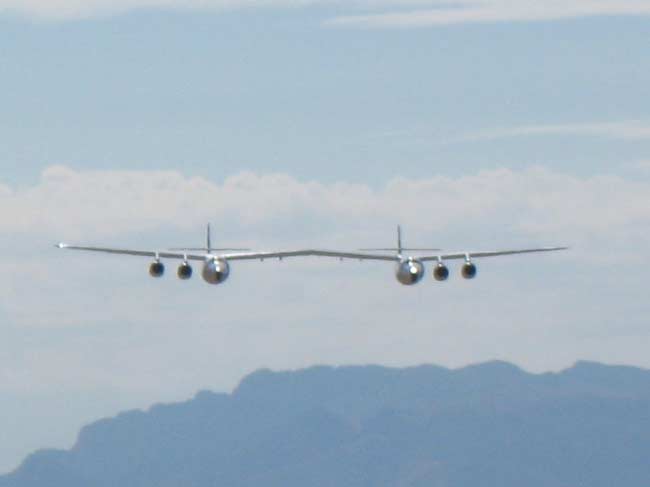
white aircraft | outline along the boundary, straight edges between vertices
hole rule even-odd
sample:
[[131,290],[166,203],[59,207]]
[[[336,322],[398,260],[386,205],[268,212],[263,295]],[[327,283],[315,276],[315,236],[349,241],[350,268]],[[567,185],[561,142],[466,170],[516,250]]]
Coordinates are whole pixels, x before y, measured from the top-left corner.
[[[229,261],[277,259],[308,256],[380,261],[392,262],[396,264],[395,277],[402,285],[412,285],[418,283],[425,274],[425,262],[431,261],[436,263],[433,270],[433,277],[438,281],[446,281],[450,273],[444,261],[451,260],[464,260],[460,274],[466,279],[474,279],[477,274],[477,268],[473,261],[476,258],[566,250],[568,247],[548,247],[514,250],[443,252],[438,249],[406,248],[402,245],[401,227],[397,227],[397,248],[365,249],[355,252],[309,249],[267,252],[253,252],[248,249],[212,248],[211,229],[208,223],[206,234],[206,246],[201,248],[179,248],[162,251],[140,250],[71,245],[63,243],[58,243],[57,248],[154,258],[148,270],[152,277],[159,278],[164,275],[165,267],[160,259],[169,259],[182,260],[176,272],[179,279],[186,280],[192,277],[193,271],[190,261],[199,261],[203,263],[202,276],[208,284],[219,284],[225,282],[230,273]],[[436,252],[415,257],[405,255],[405,252]],[[395,252],[390,254],[383,252]]]

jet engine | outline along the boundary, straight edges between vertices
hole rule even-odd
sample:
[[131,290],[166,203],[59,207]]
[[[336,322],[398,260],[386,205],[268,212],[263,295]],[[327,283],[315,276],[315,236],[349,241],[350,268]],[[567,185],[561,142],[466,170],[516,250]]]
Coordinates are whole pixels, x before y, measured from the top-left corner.
[[155,278],[159,278],[163,276],[165,271],[165,266],[159,260],[155,260],[157,261],[152,262],[149,268],[149,275]]
[[436,281],[446,281],[449,277],[450,273],[448,267],[441,262],[437,264],[438,265],[434,268],[433,275]]
[[191,278],[193,273],[193,270],[191,266],[188,262],[185,261],[181,264],[180,264],[177,270],[177,275],[179,279],[183,280],[187,280]]
[[470,261],[467,261],[462,267],[461,271],[463,278],[468,279],[472,279],[476,277],[477,273],[477,266]]
[[219,284],[223,282],[228,278],[230,271],[229,265],[226,260],[213,258],[213,259],[208,260],[204,263],[202,271],[202,276],[205,281],[210,284]]
[[424,265],[420,261],[413,259],[401,261],[397,266],[396,273],[396,278],[401,284],[408,285],[413,285],[419,282],[424,277]]

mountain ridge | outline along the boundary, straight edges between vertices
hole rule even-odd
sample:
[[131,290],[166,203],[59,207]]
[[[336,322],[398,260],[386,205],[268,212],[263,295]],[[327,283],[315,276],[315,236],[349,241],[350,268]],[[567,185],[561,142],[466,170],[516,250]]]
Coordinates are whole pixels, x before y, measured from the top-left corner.
[[[375,366],[316,366],[294,371],[274,372],[264,368],[245,377],[230,394],[201,391],[188,401],[155,405],[148,409],[127,411],[83,427],[70,451],[43,450],[30,455],[17,470],[0,478],[0,487],[98,486],[121,485],[126,487],[232,485],[330,485],[351,486],[431,485],[466,486],[489,480],[495,485],[565,486],[588,481],[590,485],[612,485],[601,482],[614,477],[601,467],[624,468],[628,486],[641,485],[639,478],[650,479],[650,470],[641,459],[650,444],[650,370],[580,361],[563,371],[534,374],[501,360],[454,369],[431,365],[402,368]],[[519,468],[508,461],[516,458]]]

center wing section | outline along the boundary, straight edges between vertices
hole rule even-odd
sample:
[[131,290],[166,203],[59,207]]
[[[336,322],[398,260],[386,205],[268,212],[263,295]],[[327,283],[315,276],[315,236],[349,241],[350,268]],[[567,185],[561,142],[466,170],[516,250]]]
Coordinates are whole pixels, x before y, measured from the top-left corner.
[[261,260],[273,258],[277,258],[281,259],[286,258],[307,256],[326,257],[345,259],[365,260],[386,261],[394,262],[400,260],[395,256],[354,252],[336,251],[312,249],[306,249],[304,250],[272,252],[259,252],[241,253],[221,254],[220,257],[229,260]]

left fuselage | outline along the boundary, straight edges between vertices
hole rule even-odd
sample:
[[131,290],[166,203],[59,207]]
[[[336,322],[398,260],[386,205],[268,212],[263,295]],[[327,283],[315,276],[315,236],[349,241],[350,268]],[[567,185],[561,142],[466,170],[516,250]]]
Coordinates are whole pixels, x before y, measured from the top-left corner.
[[220,284],[227,280],[230,272],[230,268],[228,262],[224,259],[216,257],[208,257],[203,265],[202,276],[205,281],[210,284]]

